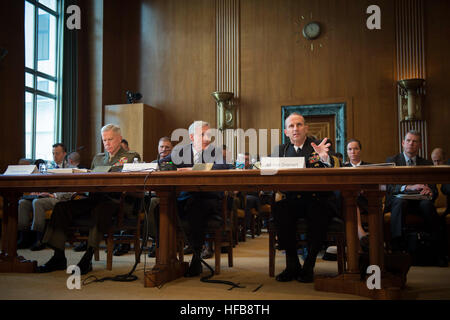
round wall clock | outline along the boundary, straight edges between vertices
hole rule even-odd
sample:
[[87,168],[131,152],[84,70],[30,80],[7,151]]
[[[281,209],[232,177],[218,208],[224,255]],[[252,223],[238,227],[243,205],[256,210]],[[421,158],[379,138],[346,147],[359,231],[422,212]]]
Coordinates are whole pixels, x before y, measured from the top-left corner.
[[303,35],[304,37],[309,40],[313,40],[319,37],[321,32],[321,28],[319,23],[312,21],[314,22],[310,22],[304,26],[303,31],[302,29]]

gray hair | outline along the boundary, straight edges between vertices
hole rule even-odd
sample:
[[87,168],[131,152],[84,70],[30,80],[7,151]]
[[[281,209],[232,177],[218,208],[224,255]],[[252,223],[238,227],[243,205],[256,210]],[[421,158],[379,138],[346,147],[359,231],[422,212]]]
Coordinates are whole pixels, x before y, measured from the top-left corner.
[[81,158],[79,153],[77,152],[71,152],[67,157],[67,158],[76,163],[79,163],[80,162],[80,158]]
[[114,124],[108,124],[101,128],[101,133],[108,131],[112,131],[120,135],[121,135],[121,131],[120,127]]
[[406,136],[409,134],[419,137],[419,142],[421,142],[421,133],[419,131],[415,130],[409,130],[405,135],[403,140],[406,140]]
[[188,133],[189,131],[189,135],[194,134],[195,127],[196,128],[200,127],[202,128],[206,126],[210,126],[211,125],[207,122],[203,121],[195,121],[189,126]]

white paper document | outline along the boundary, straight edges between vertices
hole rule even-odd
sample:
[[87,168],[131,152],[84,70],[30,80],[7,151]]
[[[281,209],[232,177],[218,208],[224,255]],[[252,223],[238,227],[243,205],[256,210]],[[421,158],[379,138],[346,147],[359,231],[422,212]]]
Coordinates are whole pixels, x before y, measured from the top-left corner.
[[4,175],[25,175],[34,173],[38,173],[38,170],[36,166],[34,165],[9,165],[7,169],[4,173]]
[[262,157],[261,160],[261,170],[270,170],[274,169],[278,170],[285,169],[290,169],[305,168],[305,162],[304,157]]
[[426,195],[416,194],[398,194],[394,196],[401,199],[410,200],[430,200],[433,198]]

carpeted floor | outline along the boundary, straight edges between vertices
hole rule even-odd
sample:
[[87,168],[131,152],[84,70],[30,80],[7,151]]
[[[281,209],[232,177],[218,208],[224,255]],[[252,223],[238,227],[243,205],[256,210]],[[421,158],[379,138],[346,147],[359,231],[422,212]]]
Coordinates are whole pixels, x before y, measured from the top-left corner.
[[[104,299],[113,300],[117,299],[122,300],[130,299],[137,300],[147,299],[156,300],[298,300],[306,299],[323,300],[355,300],[366,299],[355,295],[327,293],[314,290],[313,284],[303,284],[296,281],[281,284],[268,276],[268,237],[266,233],[258,237],[239,244],[234,250],[234,267],[228,268],[226,253],[222,255],[221,274],[212,278],[239,283],[246,288],[236,288],[229,290],[230,286],[222,284],[214,284],[201,282],[198,278],[182,278],[164,285],[160,288],[144,288],[144,259],[146,259],[145,269],[150,269],[154,263],[154,258],[142,257],[142,262],[138,265],[135,273],[139,279],[133,282],[115,282],[111,281],[95,282],[85,285],[78,289],[68,290],[66,283],[69,276],[65,271],[59,271],[47,274],[0,274],[0,299],[4,300],[15,299],[28,299],[75,300],[79,299],[94,300]],[[426,267],[413,267],[409,270],[407,287],[403,295],[408,299],[450,299],[450,268]],[[100,254],[100,261],[93,261],[93,272],[82,277],[82,280],[92,275],[98,278],[128,273],[134,264],[134,256],[132,252],[124,256],[113,258],[113,271],[106,271],[106,255],[103,249]],[[52,254],[50,248],[36,253],[26,250],[19,250],[19,254],[29,259],[37,260],[39,265],[45,263]],[[337,263],[318,259],[315,271],[318,275],[337,273]],[[83,253],[77,253],[68,247],[65,252],[69,265],[76,264],[79,260]],[[276,273],[281,272],[284,266],[284,257],[282,252],[277,252],[276,267]],[[214,260],[208,258],[207,262],[214,268]],[[189,254],[185,259],[190,260]],[[208,270],[204,269],[204,275]]]

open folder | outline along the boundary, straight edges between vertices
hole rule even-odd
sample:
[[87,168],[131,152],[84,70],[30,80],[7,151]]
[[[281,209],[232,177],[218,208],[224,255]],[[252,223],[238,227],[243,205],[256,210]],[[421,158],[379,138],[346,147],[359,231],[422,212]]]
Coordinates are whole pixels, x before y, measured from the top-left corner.
[[433,198],[426,195],[423,195],[419,193],[407,193],[403,194],[398,194],[394,196],[401,199],[410,200],[430,200]]

